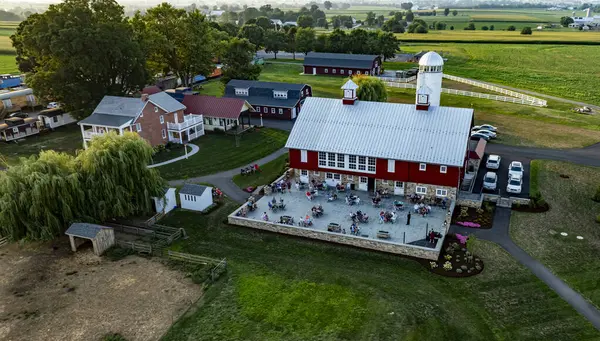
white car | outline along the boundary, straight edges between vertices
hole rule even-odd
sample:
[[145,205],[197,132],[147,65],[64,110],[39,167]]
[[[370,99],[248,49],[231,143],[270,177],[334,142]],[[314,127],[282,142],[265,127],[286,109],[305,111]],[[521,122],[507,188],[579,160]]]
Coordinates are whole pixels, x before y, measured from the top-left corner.
[[483,139],[487,141],[491,140],[490,139],[490,137],[488,135],[482,134],[478,132],[473,132],[475,133],[471,133],[470,137],[472,138],[470,139]]
[[508,176],[510,180],[513,176],[518,176],[522,178],[524,171],[524,169],[522,163],[518,161],[512,161],[509,166],[508,172]]
[[473,131],[484,130],[488,130],[493,132],[497,132],[497,128],[491,125],[487,124],[482,124],[484,125],[478,125],[473,127],[472,130]]
[[501,157],[498,155],[491,154],[493,155],[489,155],[487,160],[486,163],[486,168],[491,169],[499,169],[501,161]]
[[48,102],[47,109],[51,109],[58,108],[60,106],[58,102],[50,102],[49,104]]
[[488,136],[492,139],[494,139],[498,136],[497,135],[495,132],[487,130],[479,130],[475,131],[472,131],[472,133],[474,133],[483,134]]
[[484,177],[483,184],[483,188],[487,190],[490,190],[495,191],[497,186],[497,174],[494,172],[487,172]]
[[516,174],[512,176],[511,176],[508,181],[507,190],[508,193],[520,194],[522,189],[522,176],[517,174]]

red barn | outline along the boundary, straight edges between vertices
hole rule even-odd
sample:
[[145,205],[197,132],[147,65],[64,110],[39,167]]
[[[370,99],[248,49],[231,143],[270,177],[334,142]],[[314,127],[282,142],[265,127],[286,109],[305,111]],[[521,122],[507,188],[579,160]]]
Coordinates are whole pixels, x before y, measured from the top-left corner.
[[422,105],[360,101],[356,99],[357,85],[350,80],[342,87],[344,91],[344,99],[334,99],[314,97],[307,98],[304,104],[303,113],[297,120],[286,144],[289,151],[290,166],[296,170],[298,181],[307,182],[312,180],[325,181],[332,185],[337,183],[350,184],[357,190],[371,191],[386,189],[398,195],[409,195],[415,193],[429,197],[447,197],[454,200],[463,176],[468,158],[468,145],[473,117],[473,109]]
[[377,55],[347,54],[337,53],[325,53],[309,52],[304,59],[304,74],[314,74],[341,76],[349,76],[358,74],[371,75],[379,75],[382,71],[381,57]]

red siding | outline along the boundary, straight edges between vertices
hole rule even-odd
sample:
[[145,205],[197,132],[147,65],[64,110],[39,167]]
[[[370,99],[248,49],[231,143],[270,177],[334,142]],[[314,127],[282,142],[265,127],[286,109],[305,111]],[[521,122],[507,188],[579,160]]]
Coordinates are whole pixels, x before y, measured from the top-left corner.
[[419,171],[419,163],[400,161],[395,161],[395,170],[392,174],[388,172],[388,159],[377,159],[376,164],[376,173],[374,174],[324,168],[318,167],[318,153],[313,151],[307,151],[307,163],[301,162],[301,154],[299,150],[290,149],[289,153],[290,167],[299,169],[303,169],[322,172],[327,172],[360,176],[364,176],[379,179],[408,182],[421,183],[444,186],[455,187],[459,187],[459,180],[462,173],[462,167],[457,167],[447,166],[447,173],[440,173],[440,165],[428,164],[426,171]]
[[[279,119],[290,120],[291,118],[291,109],[289,108],[285,108],[266,106],[255,105],[256,112],[251,112],[251,116],[254,117],[260,117],[260,113],[261,113],[263,118],[275,119]],[[279,109],[283,109],[283,113],[279,115]],[[272,108],[276,109],[275,110],[275,114],[271,113]],[[263,108],[267,108],[267,112],[265,113]],[[258,109],[261,109],[259,114]]]
[[[348,76],[352,74],[356,74],[358,70],[362,74],[368,71],[370,76],[373,69],[379,68],[379,73],[383,72],[382,65],[380,58],[378,56],[373,62],[371,68],[349,68],[331,67],[327,67],[304,65],[304,74],[313,74],[313,68],[316,68],[316,74],[320,74],[338,76]],[[343,68],[344,73],[339,72]],[[329,70],[326,74],[325,69]],[[351,74],[348,73],[348,70],[350,70]],[[334,68],[336,71],[335,73],[333,72]]]

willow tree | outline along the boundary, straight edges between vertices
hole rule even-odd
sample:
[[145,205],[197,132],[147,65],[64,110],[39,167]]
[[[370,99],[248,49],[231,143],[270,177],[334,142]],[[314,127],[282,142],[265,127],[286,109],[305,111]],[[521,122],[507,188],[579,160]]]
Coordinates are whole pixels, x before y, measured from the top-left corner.
[[387,91],[384,83],[380,80],[376,78],[363,75],[353,76],[352,80],[359,86],[357,92],[357,96],[359,100],[380,102],[387,102]]
[[76,159],[81,177],[86,199],[90,203],[86,207],[86,215],[101,221],[114,217],[122,217],[150,212],[152,208],[152,196],[160,196],[165,184],[157,170],[147,168],[153,152],[152,147],[135,133],[126,132],[123,137],[112,133],[94,138],[88,149],[79,153]]

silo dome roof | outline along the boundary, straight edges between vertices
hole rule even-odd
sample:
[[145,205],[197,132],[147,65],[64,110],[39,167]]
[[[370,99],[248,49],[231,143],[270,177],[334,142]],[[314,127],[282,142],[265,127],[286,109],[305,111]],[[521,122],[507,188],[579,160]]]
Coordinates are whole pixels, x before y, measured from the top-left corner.
[[422,66],[443,66],[444,64],[443,58],[437,53],[433,51],[430,51],[423,55],[419,60],[419,65]]

